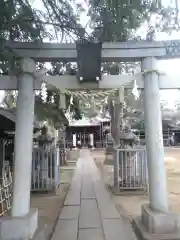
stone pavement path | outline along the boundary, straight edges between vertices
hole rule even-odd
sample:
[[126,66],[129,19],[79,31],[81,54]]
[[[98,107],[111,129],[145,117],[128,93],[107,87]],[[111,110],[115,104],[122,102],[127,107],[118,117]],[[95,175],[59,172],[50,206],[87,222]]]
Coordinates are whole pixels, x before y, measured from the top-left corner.
[[89,150],[81,150],[80,155],[72,182],[64,203],[64,206],[61,212],[56,226],[53,235],[52,240],[131,240],[132,238],[124,223],[111,200],[110,196],[104,186],[104,184],[101,179],[99,171],[96,166]]

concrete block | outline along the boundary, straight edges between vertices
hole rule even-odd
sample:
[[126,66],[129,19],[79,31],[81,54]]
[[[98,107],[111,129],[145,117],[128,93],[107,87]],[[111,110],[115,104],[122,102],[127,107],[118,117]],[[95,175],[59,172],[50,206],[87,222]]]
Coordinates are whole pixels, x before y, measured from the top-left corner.
[[152,211],[147,204],[142,206],[142,213],[141,217],[135,218],[132,223],[135,232],[140,239],[145,239],[149,240],[153,239],[164,240],[175,240],[180,239],[180,215],[176,213],[157,213]]
[[90,199],[86,199],[88,200],[82,200],[81,203],[80,213],[79,224],[79,228],[99,228],[101,227],[101,223],[100,216],[97,206],[96,200]]
[[26,215],[22,217],[9,217],[11,216],[4,217],[0,219],[0,239],[3,240],[20,240],[20,239],[24,240],[28,239],[32,239],[38,226],[38,210],[36,209],[31,209],[29,213]]
[[63,220],[68,219],[77,219],[79,218],[80,210],[80,206],[64,206],[62,210],[61,211],[59,218],[60,219],[65,219]]
[[141,219],[143,224],[144,224],[147,229],[149,233],[162,234],[174,233],[175,232],[180,228],[180,214],[175,213],[171,213],[171,212],[167,214],[165,213],[157,213],[153,211],[150,209],[148,204],[146,204],[142,206],[142,212]]
[[79,232],[78,236],[78,240],[104,240],[102,229],[98,228],[98,229],[93,228],[95,229],[80,229]]
[[146,227],[145,226],[142,222],[141,219],[141,217],[136,217],[132,222],[132,226],[136,235],[137,236],[139,240],[170,240],[179,240],[180,238],[180,231],[174,232],[176,233],[166,234],[156,234],[150,233],[148,232]]
[[54,233],[51,240],[61,240],[59,239],[66,240],[77,240],[78,230],[78,219],[70,220],[63,220],[61,219],[57,222]]

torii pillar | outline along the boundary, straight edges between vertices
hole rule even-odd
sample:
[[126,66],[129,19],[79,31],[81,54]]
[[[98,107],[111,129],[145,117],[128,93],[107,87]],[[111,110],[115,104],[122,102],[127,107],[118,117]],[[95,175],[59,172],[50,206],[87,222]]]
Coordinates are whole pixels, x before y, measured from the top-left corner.
[[115,108],[115,129],[116,127],[115,136],[116,134],[115,140],[117,145],[121,144],[120,143],[120,138],[122,130],[123,122],[123,115],[124,99],[124,88],[123,86],[121,87],[116,91]]
[[157,59],[154,57],[147,57],[142,60],[142,70],[144,77],[144,102],[145,124],[146,145],[147,151],[148,178],[149,180],[149,204],[143,205],[141,217],[134,220],[133,224],[134,228],[140,239],[155,239],[159,240],[163,239],[170,240],[180,239],[180,231],[177,230],[180,226],[180,217],[178,214],[169,212],[168,197],[167,193],[166,176],[164,162],[164,147],[163,142],[162,123],[160,102],[159,81],[159,74],[157,68]]
[[38,213],[36,209],[30,209],[30,192],[31,188],[32,154],[33,133],[34,111],[34,106],[35,96],[34,91],[35,83],[36,67],[35,62],[31,59],[26,58],[21,61],[21,73],[18,80],[18,96],[17,103],[16,120],[15,143],[14,171],[13,174],[13,196],[11,216],[5,217],[0,220],[0,239],[3,240],[23,240],[32,239],[38,225]]
[[114,139],[114,108],[113,101],[110,97],[108,100],[108,105],[109,113],[111,117],[110,128],[110,132],[113,139]]
[[116,148],[120,148],[120,137],[122,129],[123,121],[123,115],[124,97],[124,87],[120,87],[116,92],[116,96],[114,109],[115,113],[114,121],[115,129],[115,141],[116,145],[114,151],[113,161],[114,169],[114,190],[115,192],[119,192],[119,177],[118,179],[119,173],[119,164],[117,164],[117,155]]

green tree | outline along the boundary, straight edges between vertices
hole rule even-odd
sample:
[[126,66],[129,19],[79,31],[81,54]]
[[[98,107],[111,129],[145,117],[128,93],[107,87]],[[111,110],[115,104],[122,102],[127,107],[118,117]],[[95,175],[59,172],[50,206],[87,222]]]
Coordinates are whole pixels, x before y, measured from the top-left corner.
[[[94,38],[98,38],[102,41],[106,41],[110,42],[114,41],[118,42],[121,41],[134,40],[138,40],[142,38],[141,36],[137,36],[136,32],[142,24],[146,23],[150,25],[149,26],[147,33],[145,37],[148,40],[152,40],[155,36],[156,31],[167,31],[178,30],[179,26],[179,21],[177,11],[177,9],[168,7],[167,9],[161,4],[161,0],[153,1],[155,0],[126,0],[107,0],[103,1],[91,0],[90,1],[89,15],[91,19],[90,22],[92,27],[93,33]],[[153,25],[151,20],[153,15],[154,17]]]
[[78,22],[77,15],[73,8],[70,0],[66,1],[67,0],[43,0],[38,2],[42,4],[43,10],[41,11],[33,8],[30,0],[1,0],[0,3],[0,59],[1,65],[0,67],[2,74],[7,74],[10,68],[13,68],[13,65],[17,62],[13,60],[16,57],[12,51],[6,44],[6,40],[15,41],[19,41],[38,42],[47,39],[50,41],[55,39],[60,42],[64,41],[68,38],[69,40],[80,37],[81,28]]
[[[15,74],[19,62],[17,57],[11,49],[6,44],[6,40],[24,42],[40,42],[45,39],[63,41],[67,38],[70,40],[79,37],[81,29],[78,20],[78,16],[72,6],[71,1],[59,0],[58,1],[52,0],[42,0],[43,11],[33,8],[30,0],[1,0],[0,3],[0,74],[6,75],[9,74]],[[40,100],[40,96],[36,96],[35,110],[40,119],[48,119],[56,125],[58,121],[62,120],[65,121],[64,114],[57,104],[48,100],[46,103]],[[16,105],[16,100],[14,92],[10,91],[6,92],[3,104],[6,108],[10,109]],[[51,75],[57,75],[57,66],[52,64],[52,68]],[[59,93],[57,89],[55,89],[53,94],[56,99]],[[44,64],[38,63],[39,69],[45,66]]]

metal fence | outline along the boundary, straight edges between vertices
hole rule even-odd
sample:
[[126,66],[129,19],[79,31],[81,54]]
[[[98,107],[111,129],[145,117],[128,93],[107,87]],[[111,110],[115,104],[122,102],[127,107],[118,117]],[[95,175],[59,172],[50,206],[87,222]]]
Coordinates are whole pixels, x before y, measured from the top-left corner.
[[5,216],[11,208],[12,196],[12,175],[9,168],[9,170],[8,171],[4,173],[2,180],[1,178],[0,187],[0,217]]
[[33,150],[32,169],[32,173],[31,190],[34,191],[49,191],[53,190],[60,185],[60,154],[59,149],[54,148],[50,149],[34,148]]
[[114,184],[118,190],[141,190],[148,191],[148,178],[147,163],[146,150],[145,148],[131,149],[127,148],[129,149],[116,149],[114,153],[115,166],[114,167]]
[[[50,150],[39,148],[33,148],[32,170],[32,175],[31,190],[34,191],[49,191],[53,190],[60,185],[60,168],[59,163],[60,153],[59,149],[48,149]],[[12,202],[12,173],[9,166],[9,168],[5,169],[2,179],[0,179],[0,217],[5,216],[11,208]]]

